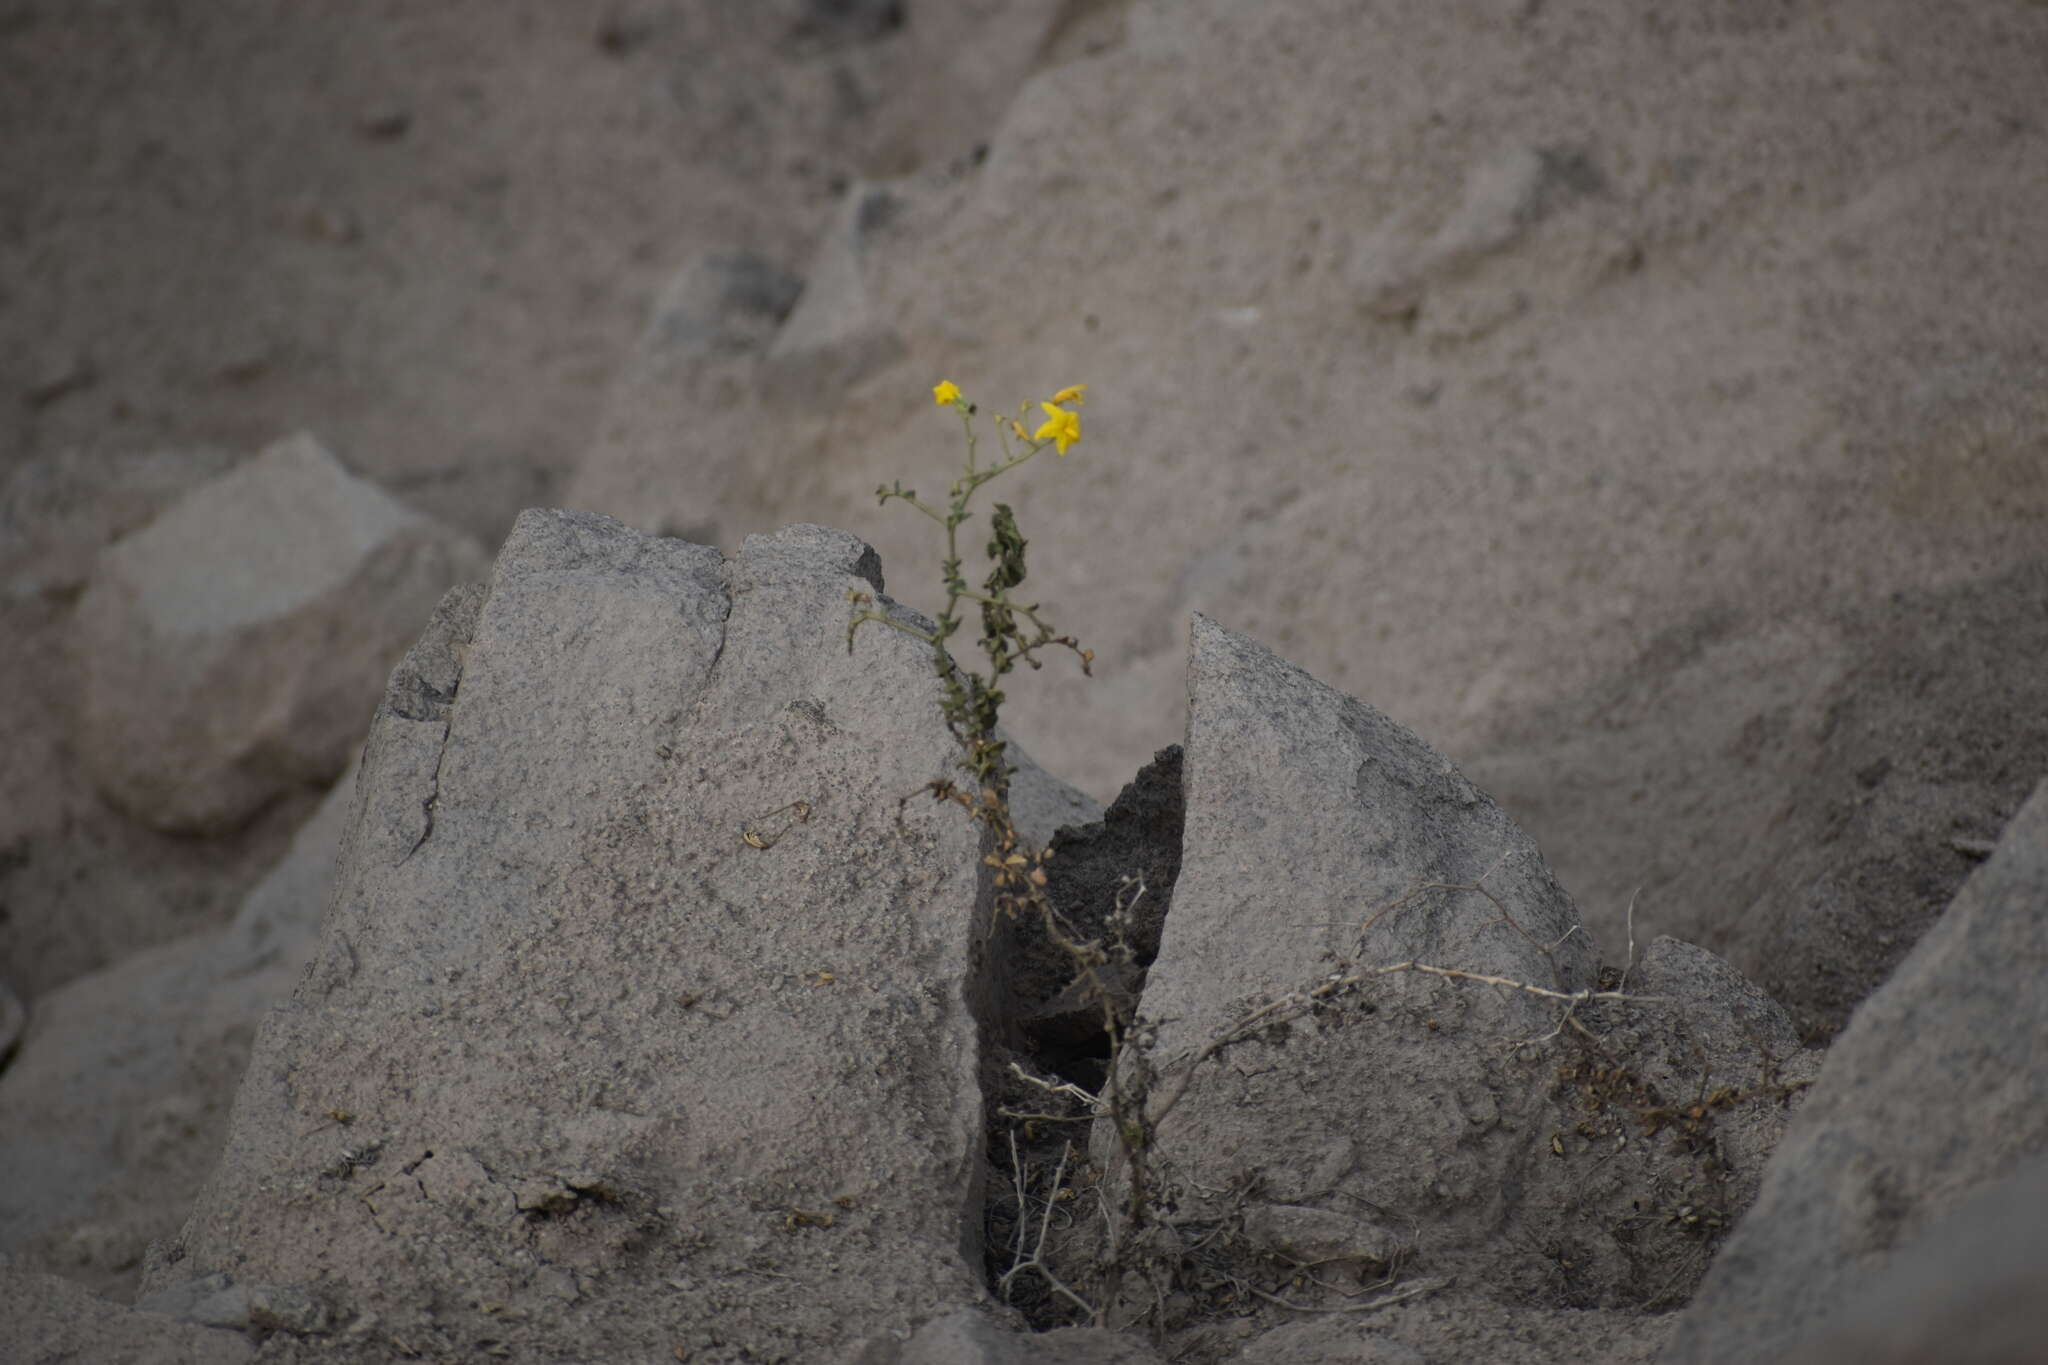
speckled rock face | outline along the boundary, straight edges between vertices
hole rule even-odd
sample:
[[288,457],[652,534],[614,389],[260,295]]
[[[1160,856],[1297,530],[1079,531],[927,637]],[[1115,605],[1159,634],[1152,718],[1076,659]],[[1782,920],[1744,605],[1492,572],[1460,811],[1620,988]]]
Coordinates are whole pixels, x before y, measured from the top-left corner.
[[736,560],[584,514],[527,513],[469,619],[447,618],[395,675],[371,739],[322,945],[293,999],[264,1024],[217,1172],[200,1198],[180,1250],[150,1287],[224,1270],[240,1283],[320,1289],[341,1320],[378,1323],[377,1337],[461,1353],[489,1340],[611,1359],[747,1339],[764,1352],[819,1359],[829,1345],[979,1299],[967,1258],[980,1148],[976,829],[949,806],[897,812],[895,797],[945,773],[952,752],[926,650],[900,631],[871,629],[848,651],[842,623],[848,587],[879,588],[874,554],[849,536],[808,526],[753,540]]

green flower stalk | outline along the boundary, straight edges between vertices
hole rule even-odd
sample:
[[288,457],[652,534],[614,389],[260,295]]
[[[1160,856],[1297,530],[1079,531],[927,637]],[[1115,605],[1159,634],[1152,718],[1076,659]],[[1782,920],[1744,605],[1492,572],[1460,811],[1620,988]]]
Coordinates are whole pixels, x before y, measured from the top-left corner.
[[[1021,661],[1036,669],[1042,666],[1035,652],[1050,644],[1073,649],[1088,674],[1094,657],[1070,636],[1058,636],[1039,614],[1037,603],[1020,602],[1011,594],[1026,579],[1026,541],[1019,532],[1012,507],[996,503],[986,553],[992,567],[978,592],[966,583],[959,546],[960,527],[971,519],[970,503],[981,486],[1022,465],[1050,446],[1060,457],[1081,440],[1079,406],[1085,402],[1085,384],[1065,388],[1040,405],[1048,420],[1029,435],[1020,420],[998,416],[993,423],[1003,454],[991,464],[980,464],[978,409],[952,381],[942,381],[933,389],[934,402],[958,414],[966,446],[962,474],[949,487],[949,504],[943,512],[898,482],[876,489],[881,504],[899,499],[946,528],[947,554],[942,567],[947,601],[930,633],[876,611],[868,593],[849,593],[856,609],[848,626],[849,651],[858,626],[873,620],[915,636],[932,646],[936,670],[947,692],[942,708],[950,730],[966,751],[963,761],[984,803],[1001,801],[1011,769],[994,734],[1004,696],[999,681]],[[989,662],[984,674],[964,669],[954,662],[945,645],[959,628],[965,603],[978,605],[983,629],[979,644]]]

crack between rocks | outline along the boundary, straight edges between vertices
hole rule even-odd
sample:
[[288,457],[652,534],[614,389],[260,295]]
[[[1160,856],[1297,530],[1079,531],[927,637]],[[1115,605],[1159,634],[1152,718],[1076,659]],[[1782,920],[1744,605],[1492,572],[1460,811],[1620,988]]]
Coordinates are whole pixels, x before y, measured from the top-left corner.
[[[1106,980],[1134,1013],[1148,967],[1156,955],[1180,869],[1185,813],[1181,745],[1160,749],[1095,822],[1061,828],[1055,835],[1048,896],[1085,936],[1120,938],[1130,958],[1121,966],[1078,971],[1076,963],[1027,924],[1012,922],[991,935],[987,951],[1009,955],[1004,981],[995,985],[994,1029],[984,1029],[984,1106],[982,1132],[987,1183],[981,1206],[982,1271],[987,1288],[1041,1330],[1070,1323],[1072,1307],[1042,1274],[1043,1226],[1068,1183],[1086,1164],[1092,1120],[1078,1101],[1097,1093],[1115,1062],[1101,999]],[[1146,888],[1135,902],[1127,876]]]

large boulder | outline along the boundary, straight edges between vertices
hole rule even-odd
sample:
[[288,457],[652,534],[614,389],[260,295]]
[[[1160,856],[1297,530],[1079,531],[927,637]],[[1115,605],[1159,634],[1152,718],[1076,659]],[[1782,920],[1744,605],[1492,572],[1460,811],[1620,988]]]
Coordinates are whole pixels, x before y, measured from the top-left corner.
[[[1709,952],[1666,938],[1605,974],[1574,908],[1532,841],[1442,756],[1383,714],[1328,687],[1251,641],[1197,614],[1192,631],[1181,867],[1119,1079],[1125,1108],[1097,1129],[1095,1152],[1108,1167],[1126,1278],[1124,1311],[1160,1327],[1201,1334],[1204,1316],[1357,1308],[1375,1285],[1399,1290],[1389,1302],[1448,1289],[1494,1307],[1609,1309],[1627,1318],[1682,1304],[1718,1240],[1749,1200],[1809,1057],[1784,1011]],[[1181,1290],[1159,1305],[1160,1284]]]
[[445,589],[482,572],[483,558],[472,542],[412,511],[349,472],[309,434],[278,442],[248,463],[190,493],[147,525],[102,551],[76,611],[74,644],[83,674],[75,724],[78,753],[106,797],[138,820],[164,831],[206,834],[230,831],[290,788],[330,782],[360,738],[386,673]]
[[[2048,959],[2048,784],[2042,784],[2011,823],[1992,855],[1886,984],[1862,1004],[1830,1050],[1818,1083],[1771,1161],[1757,1202],[1722,1252],[1662,1357],[1667,1365],[1770,1360],[1819,1332],[1838,1332],[1832,1351],[1917,1301],[1923,1316],[1880,1335],[1899,1342],[1908,1328],[1924,1337],[1944,1314],[1957,1326],[1971,1320],[1961,1288],[1939,1300],[1920,1293],[1850,1310],[1860,1292],[1972,1195],[2031,1166],[2024,1202],[2041,1206],[2040,1160],[2048,1154],[2048,1070],[2041,1065],[2040,1040],[2048,1035],[2048,997],[2040,988],[2039,965]],[[1993,1258],[1958,1253],[1917,1257],[1917,1265],[1983,1264]],[[1953,1250],[1969,1238],[1967,1226],[1941,1233]],[[1993,1278],[1979,1278],[1980,1305],[1992,1303]],[[1991,1226],[1994,1245],[2013,1242]]]
[[277,860],[318,797],[315,788],[280,801],[231,840],[195,841],[145,828],[108,806],[78,761],[72,736],[82,665],[74,653],[73,609],[106,545],[138,530],[174,503],[235,466],[228,450],[157,448],[123,454],[97,446],[14,460],[0,482],[0,669],[0,862],[0,976],[26,1000],[138,950],[225,925],[246,893]]
[[973,1258],[981,1146],[979,836],[952,805],[898,802],[954,768],[928,649],[901,631],[873,625],[845,644],[846,594],[882,587],[874,553],[847,535],[806,526],[754,539],[728,564],[713,549],[640,536],[603,517],[537,512],[521,516],[481,599],[418,647],[393,677],[370,739],[323,943],[296,995],[263,1025],[221,1160],[181,1239],[151,1264],[150,1291],[217,1274],[254,1293],[316,1295],[342,1345],[368,1359],[402,1350],[459,1356],[500,1349],[581,1358],[830,1358],[864,1335],[891,1341],[926,1319],[983,1301]]

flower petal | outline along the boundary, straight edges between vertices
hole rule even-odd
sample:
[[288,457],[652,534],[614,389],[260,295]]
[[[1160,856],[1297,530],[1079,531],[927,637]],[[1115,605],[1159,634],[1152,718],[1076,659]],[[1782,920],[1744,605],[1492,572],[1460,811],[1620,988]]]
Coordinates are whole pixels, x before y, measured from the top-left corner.
[[1033,435],[1033,439],[1041,441],[1050,439],[1055,443],[1057,455],[1064,456],[1069,447],[1081,440],[1079,415],[1048,402],[1039,404],[1047,416],[1047,420]]

